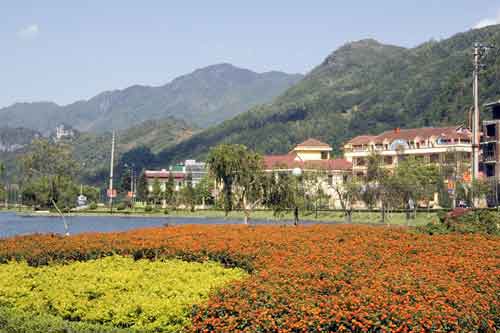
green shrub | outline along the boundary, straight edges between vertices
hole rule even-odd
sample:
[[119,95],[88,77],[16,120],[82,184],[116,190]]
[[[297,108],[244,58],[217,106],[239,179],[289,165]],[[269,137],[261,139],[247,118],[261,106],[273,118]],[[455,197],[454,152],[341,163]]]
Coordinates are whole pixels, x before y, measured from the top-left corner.
[[4,307],[0,309],[0,332],[5,333],[86,333],[142,333],[143,331],[130,328],[124,329],[111,326],[79,322],[74,322],[63,320],[62,318],[47,314],[39,314],[35,315],[31,313],[21,311],[11,308]]
[[93,202],[89,205],[89,209],[92,210],[96,210],[98,207],[97,203]]
[[[137,260],[128,257],[112,256],[100,259],[63,265],[52,265],[41,267],[31,267],[25,262],[12,262],[1,266],[0,275],[0,292],[1,298],[0,309],[7,313],[11,309],[15,310],[14,317],[23,318],[25,314],[43,314],[39,318],[19,320],[33,323],[25,327],[27,332],[54,332],[53,327],[61,327],[60,332],[92,332],[84,326],[64,331],[65,324],[59,319],[90,324],[100,323],[104,325],[103,330],[96,326],[94,332],[112,332],[111,327],[131,328],[147,332],[178,332],[188,325],[191,307],[207,300],[211,290],[232,281],[243,278],[247,275],[242,269],[226,269],[220,263],[210,262],[199,263],[176,260],[159,261]],[[0,322],[0,327],[10,324],[15,326],[19,323],[6,315]],[[57,316],[53,318],[44,314]]]
[[117,210],[122,211],[126,209],[126,207],[125,203],[119,203],[116,208]]
[[500,235],[500,213],[484,210],[479,210],[477,211],[471,211],[456,217],[451,217],[444,214],[439,215],[439,222],[435,223],[431,223],[417,228],[420,232],[431,234],[460,233],[464,234],[471,233],[480,233],[494,235]]
[[146,205],[144,209],[145,212],[149,212],[148,213],[153,211],[153,207],[150,205]]
[[163,211],[164,214],[167,215],[169,214],[169,210],[165,208]]

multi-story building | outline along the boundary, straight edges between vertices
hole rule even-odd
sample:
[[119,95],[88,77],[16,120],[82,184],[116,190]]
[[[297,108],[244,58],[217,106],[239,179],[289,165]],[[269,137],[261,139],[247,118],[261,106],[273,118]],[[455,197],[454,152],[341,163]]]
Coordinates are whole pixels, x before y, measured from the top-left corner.
[[145,173],[148,184],[148,189],[151,193],[153,190],[153,185],[156,180],[158,180],[163,191],[165,186],[172,174],[174,181],[174,190],[178,191],[185,186],[189,173],[191,176],[193,187],[196,187],[199,183],[207,174],[207,168],[205,162],[198,162],[195,160],[187,160],[183,163],[172,166],[170,166],[168,170],[164,169],[160,170],[146,170]]
[[329,206],[333,208],[340,208],[340,204],[335,188],[341,186],[348,176],[352,174],[352,163],[344,159],[331,159],[332,147],[325,143],[314,139],[309,139],[298,145],[286,155],[272,155],[264,156],[264,167],[266,172],[273,172],[279,175],[282,172],[298,174],[316,173],[317,179],[313,184],[303,184],[311,186],[305,192],[316,190],[311,187],[320,187],[324,193],[330,197]]
[[484,105],[492,110],[492,116],[490,120],[486,120],[482,122],[483,132],[481,139],[481,158],[480,169],[487,178],[496,177],[497,180],[500,180],[500,101],[491,103]]
[[422,159],[430,163],[442,164],[446,162],[453,151],[453,157],[470,165],[472,149],[472,136],[470,130],[462,126],[456,127],[445,127],[435,128],[431,127],[410,129],[401,129],[397,128],[393,130],[384,132],[378,135],[363,135],[355,137],[346,143],[343,148],[345,159],[353,163],[353,171],[355,175],[362,175],[366,173],[367,167],[367,159],[372,153],[377,153],[382,156],[384,165],[389,169],[394,168],[397,164],[399,159],[405,158],[405,156],[414,156]]

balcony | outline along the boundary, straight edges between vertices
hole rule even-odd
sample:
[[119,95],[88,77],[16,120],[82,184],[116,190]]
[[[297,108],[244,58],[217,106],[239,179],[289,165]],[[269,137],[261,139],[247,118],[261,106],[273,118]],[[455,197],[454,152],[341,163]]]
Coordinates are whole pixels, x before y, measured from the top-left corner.
[[497,161],[496,155],[495,152],[483,152],[482,157],[483,162],[488,163],[493,163]]

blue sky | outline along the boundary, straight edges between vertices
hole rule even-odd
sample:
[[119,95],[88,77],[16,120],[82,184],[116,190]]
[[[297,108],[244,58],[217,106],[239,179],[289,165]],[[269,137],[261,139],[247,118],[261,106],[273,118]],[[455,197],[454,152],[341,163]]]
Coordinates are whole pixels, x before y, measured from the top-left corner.
[[134,84],[161,85],[178,76],[208,65],[225,62],[257,71],[278,70],[305,73],[321,62],[328,54],[346,42],[366,38],[373,38],[386,43],[412,47],[432,38],[441,39],[472,28],[477,25],[500,23],[500,0],[395,0],[303,1],[290,0],[216,1],[190,0],[176,1],[88,0],[84,1],[52,0],[40,1],[2,0],[0,7],[0,107],[21,101],[53,101],[63,104],[90,97],[105,90],[120,89]]

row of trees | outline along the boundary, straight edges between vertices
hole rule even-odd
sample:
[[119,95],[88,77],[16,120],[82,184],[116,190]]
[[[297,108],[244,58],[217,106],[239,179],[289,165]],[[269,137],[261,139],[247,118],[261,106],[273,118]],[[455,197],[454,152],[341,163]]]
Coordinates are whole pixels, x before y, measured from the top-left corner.
[[397,167],[393,170],[386,169],[382,156],[375,154],[369,156],[367,163],[367,173],[361,176],[345,175],[342,182],[326,182],[330,170],[317,170],[296,176],[290,173],[264,173],[261,156],[242,145],[228,145],[224,144],[211,149],[207,160],[211,174],[221,187],[220,195],[226,214],[237,207],[244,211],[246,222],[250,217],[252,210],[259,205],[269,207],[277,216],[288,210],[294,210],[296,219],[299,208],[317,208],[322,199],[330,200],[330,196],[327,192],[334,193],[343,211],[347,222],[351,222],[353,209],[360,203],[371,209],[379,207],[381,214],[381,221],[385,223],[387,210],[405,209],[408,219],[414,217],[418,205],[426,205],[429,209],[439,193],[439,202],[450,200],[446,180],[453,179],[454,185],[451,200],[462,199],[471,203],[488,194],[492,190],[492,185],[480,180],[469,184],[459,182],[457,174],[465,168],[462,162],[457,159],[457,155],[452,152],[446,158],[447,163],[440,165],[430,164],[419,158],[399,156]]

